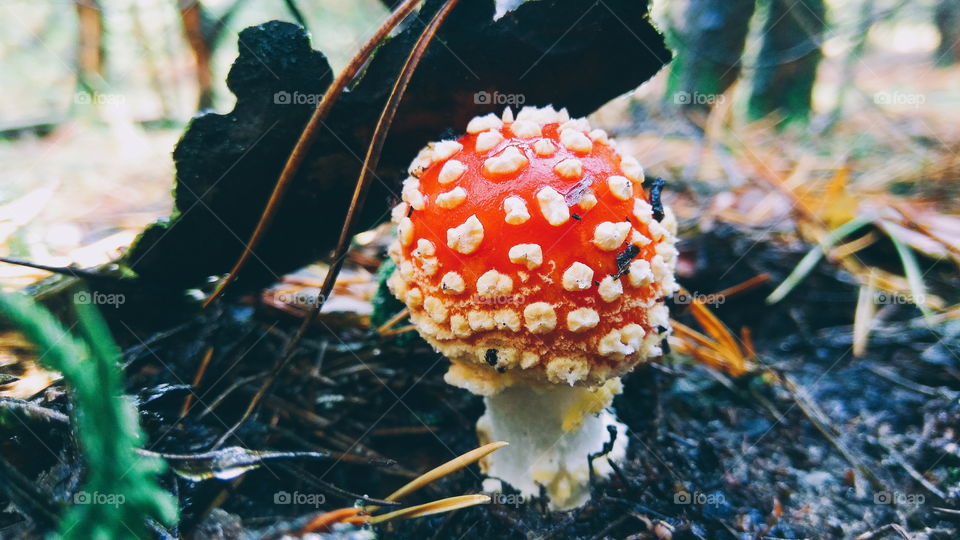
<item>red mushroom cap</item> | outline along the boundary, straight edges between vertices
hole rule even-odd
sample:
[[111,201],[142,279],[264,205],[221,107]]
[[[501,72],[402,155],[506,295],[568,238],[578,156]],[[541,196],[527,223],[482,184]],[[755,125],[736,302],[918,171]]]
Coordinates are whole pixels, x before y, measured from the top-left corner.
[[454,363],[447,381],[486,395],[523,379],[553,383],[596,385],[630,370],[638,362],[660,354],[659,344],[669,330],[669,317],[662,299],[678,289],[672,273],[676,258],[674,217],[667,209],[661,223],[654,219],[650,202],[642,187],[644,173],[635,158],[621,155],[603,130],[592,130],[585,119],[570,120],[565,111],[526,107],[513,119],[508,109],[503,119],[491,114],[472,119],[463,137],[430,144],[415,158],[394,215],[399,237],[389,252],[399,268],[389,281],[392,292],[410,308],[411,319],[425,339]]

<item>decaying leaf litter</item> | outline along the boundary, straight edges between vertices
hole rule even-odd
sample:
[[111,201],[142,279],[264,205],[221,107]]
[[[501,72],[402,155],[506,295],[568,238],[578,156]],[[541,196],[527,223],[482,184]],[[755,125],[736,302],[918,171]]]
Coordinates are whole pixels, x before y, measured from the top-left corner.
[[[776,537],[884,535],[899,530],[946,538],[956,535],[956,450],[957,344],[956,305],[957,217],[944,194],[956,189],[948,171],[941,183],[916,183],[950,168],[954,147],[942,140],[895,135],[872,142],[882,148],[911,147],[925,158],[883,179],[884,160],[818,153],[808,140],[790,141],[797,154],[781,152],[789,133],[772,142],[767,131],[725,133],[722,109],[705,141],[681,137],[672,119],[634,114],[635,122],[610,127],[635,146],[649,171],[668,179],[665,195],[681,218],[684,263],[679,276],[694,302],[671,310],[688,331],[677,332],[672,345],[678,354],[632,375],[614,406],[631,430],[631,461],[611,481],[598,484],[592,503],[570,515],[547,516],[534,500],[525,505],[493,504],[441,516],[377,526],[397,537],[488,537],[492,535],[564,537],[642,536],[709,537],[740,531]],[[180,534],[209,534],[217,528],[260,535],[303,531],[317,511],[351,505],[359,495],[383,496],[426,470],[477,446],[472,424],[481,411],[478,400],[448,387],[442,380],[445,362],[409,331],[381,337],[404,324],[402,319],[375,333],[399,308],[387,302],[369,310],[387,232],[383,227],[355,244],[335,292],[343,295],[342,311],[322,313],[290,362],[277,371],[282,352],[302,316],[302,302],[283,302],[319,289],[324,269],[311,267],[264,294],[235,298],[162,330],[123,323],[113,331],[123,345],[127,392],[135,396],[151,451],[168,454],[206,454],[232,428],[269,377],[275,378],[256,411],[233,432],[229,445],[264,451],[314,452],[317,458],[263,463],[240,477],[201,481],[169,473],[162,479],[182,500]],[[15,418],[16,446],[4,457],[39,488],[14,504],[19,508],[68,498],[79,471],[68,465],[75,451],[60,418],[69,411],[59,387],[39,385],[3,409]],[[407,504],[478,492],[481,475],[473,467],[435,482]],[[324,493],[324,508],[277,506],[274,492]],[[713,170],[728,155],[736,172],[754,181],[731,189]],[[850,138],[858,127],[841,125],[822,142],[827,151]],[[692,174],[684,157],[695,144],[709,148]],[[9,335],[18,369],[31,365],[15,335]],[[697,295],[724,292],[721,306],[698,306]],[[907,301],[869,302],[883,296],[918,300],[926,314]],[[897,133],[897,118],[884,120],[883,132]],[[850,223],[848,235],[832,238],[831,232]],[[22,378],[6,386],[16,392]],[[11,526],[32,526],[14,518]]]

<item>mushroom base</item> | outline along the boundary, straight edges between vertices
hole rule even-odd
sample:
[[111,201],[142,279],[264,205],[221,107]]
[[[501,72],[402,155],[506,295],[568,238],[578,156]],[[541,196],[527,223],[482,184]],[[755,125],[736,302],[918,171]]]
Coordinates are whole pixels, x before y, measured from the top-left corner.
[[[620,379],[613,379],[595,390],[564,385],[524,386],[510,387],[495,395],[485,397],[486,412],[477,422],[478,435],[481,443],[499,440],[510,442],[510,446],[488,456],[481,463],[482,469],[490,477],[483,486],[491,491],[499,491],[497,480],[508,483],[526,499],[539,496],[543,487],[549,499],[550,509],[565,510],[581,506],[589,500],[590,461],[597,477],[606,477],[613,471],[606,459],[619,463],[625,459],[627,442],[626,428],[607,407],[621,388]],[[590,455],[599,454],[611,437],[610,427],[616,428],[617,436],[609,454],[590,459]]]

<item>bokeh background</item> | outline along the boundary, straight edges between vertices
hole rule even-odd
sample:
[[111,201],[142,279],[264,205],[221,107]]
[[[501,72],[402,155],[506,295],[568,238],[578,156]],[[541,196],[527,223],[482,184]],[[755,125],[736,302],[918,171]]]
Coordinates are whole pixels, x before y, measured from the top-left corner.
[[[496,506],[398,525],[399,537],[499,537],[647,537],[674,538],[755,537],[956,538],[960,520],[960,204],[960,3],[956,0],[653,0],[653,16],[676,58],[650,81],[603,106],[589,120],[614,135],[622,149],[637,156],[649,176],[667,179],[664,195],[680,225],[677,277],[686,290],[671,299],[672,353],[627,377],[615,407],[629,429],[634,452],[620,479],[603,486],[594,506],[561,522],[529,505]],[[0,257],[30,264],[0,264],[0,289],[21,289],[51,276],[45,265],[65,274],[116,260],[148,224],[171,213],[175,175],[171,152],[192,117],[206,110],[229,112],[235,101],[225,84],[241,29],[275,19],[301,23],[338,71],[389,13],[389,0],[0,0]],[[259,470],[240,488],[181,480],[185,531],[232,526],[256,530],[319,509],[277,507],[273,495],[315,477],[360,493],[384,494],[384,487],[477,446],[473,426],[481,401],[442,382],[446,362],[416,337],[399,306],[377,296],[378,272],[393,231],[386,225],[357,235],[336,286],[294,363],[281,363],[289,339],[315,302],[328,267],[320,262],[282,278],[270,289],[226,299],[205,313],[177,312],[191,323],[169,329],[149,305],[143,318],[124,318],[143,303],[102,308],[123,351],[127,394],[145,396],[140,414],[151,448],[179,454],[212,448],[233,435],[244,448],[319,449],[397,459],[404,471],[308,464],[272,476]],[[0,399],[67,411],[59,373],[48,370],[18,332],[0,332]],[[1,439],[4,460],[32,464],[30,482],[67,497],[56,473],[67,429],[40,429],[4,423],[14,436]],[[444,481],[437,494],[473,493],[480,489],[480,475],[463,474]],[[30,524],[13,510],[0,514],[0,533]],[[325,511],[353,502],[332,497]],[[316,227],[341,227],[318,215]],[[521,3],[498,0],[501,13]],[[209,291],[191,290],[191,305]],[[270,398],[255,408],[261,387]]]
[[[960,102],[960,8],[954,0],[900,1],[748,1],[659,0],[653,3],[655,19],[681,58],[649,82],[598,112],[595,120],[631,144],[650,173],[699,183],[697,204],[709,208],[733,204],[729,191],[754,182],[768,189],[772,177],[794,180],[828,177],[845,166],[849,171],[849,186],[856,191],[920,190],[946,204],[955,193]],[[235,101],[223,82],[237,49],[236,35],[242,28],[276,18],[307,25],[314,43],[338,70],[389,12],[386,3],[375,0],[260,1],[256,0],[94,0],[54,1],[6,0],[0,6],[0,156],[5,180],[0,185],[0,254],[55,266],[73,264],[88,267],[113,259],[147,223],[170,212],[174,173],[170,153],[184,126],[200,107],[227,112]],[[39,271],[3,265],[0,274],[4,287],[20,287],[48,274]],[[520,3],[499,1],[501,11]]]

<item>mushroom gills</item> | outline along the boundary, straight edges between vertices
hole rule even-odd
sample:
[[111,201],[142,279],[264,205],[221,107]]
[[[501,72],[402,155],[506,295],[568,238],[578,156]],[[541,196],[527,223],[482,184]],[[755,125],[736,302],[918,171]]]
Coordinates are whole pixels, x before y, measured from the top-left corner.
[[612,379],[597,389],[560,385],[512,386],[485,398],[486,412],[477,422],[479,441],[506,440],[511,446],[486,457],[481,464],[484,472],[490,478],[483,484],[486,491],[499,491],[502,482],[510,484],[528,501],[540,495],[540,486],[544,486],[551,510],[568,510],[582,505],[590,498],[588,456],[599,454],[610,439],[610,426],[615,427],[617,434],[611,452],[592,460],[595,475],[600,478],[608,477],[613,471],[607,459],[619,464],[625,460],[627,441],[626,428],[608,407],[621,388],[620,379]]

